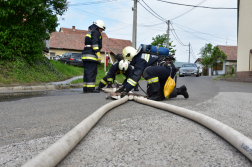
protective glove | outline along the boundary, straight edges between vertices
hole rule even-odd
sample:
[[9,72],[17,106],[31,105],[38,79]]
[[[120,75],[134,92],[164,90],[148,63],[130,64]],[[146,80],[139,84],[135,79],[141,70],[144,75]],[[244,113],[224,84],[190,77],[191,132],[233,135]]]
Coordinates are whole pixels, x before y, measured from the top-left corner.
[[98,58],[98,61],[101,62],[101,59],[100,52],[97,52],[96,54]]
[[124,90],[125,91],[121,92],[121,98],[122,98],[128,94],[128,91]]
[[122,87],[118,89],[115,93],[120,93],[124,91],[124,86],[122,86]]

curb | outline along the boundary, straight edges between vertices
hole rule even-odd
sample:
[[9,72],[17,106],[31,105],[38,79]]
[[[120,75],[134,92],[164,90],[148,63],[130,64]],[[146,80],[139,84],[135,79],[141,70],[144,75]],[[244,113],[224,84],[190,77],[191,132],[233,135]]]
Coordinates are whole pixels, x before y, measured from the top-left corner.
[[54,85],[40,85],[36,86],[24,86],[8,87],[0,87],[0,93],[12,92],[16,92],[31,91],[46,90],[56,90],[56,86]]

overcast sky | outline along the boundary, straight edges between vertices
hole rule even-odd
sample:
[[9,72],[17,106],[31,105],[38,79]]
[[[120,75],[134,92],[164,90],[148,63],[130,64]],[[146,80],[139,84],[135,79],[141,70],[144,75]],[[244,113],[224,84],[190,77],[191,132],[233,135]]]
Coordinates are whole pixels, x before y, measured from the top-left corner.
[[[167,25],[164,20],[170,20],[172,25],[170,35],[170,39],[176,47],[176,59],[180,62],[188,62],[189,56],[189,42],[191,46],[190,62],[193,62],[200,57],[199,53],[201,48],[204,47],[206,43],[211,43],[215,46],[218,45],[230,45],[237,46],[237,9],[215,9],[195,7],[172,4],[165,2],[170,2],[182,4],[218,8],[237,8],[237,0],[140,0],[137,4],[137,49],[140,44],[150,44],[152,41],[152,37],[166,33],[167,29]],[[133,13],[132,8],[134,5],[134,0],[69,0],[69,6],[67,11],[63,16],[59,17],[59,21],[60,25],[56,28],[58,32],[60,27],[70,28],[74,25],[76,29],[88,30],[87,29],[95,20],[103,20],[106,25],[106,30],[105,32],[109,38],[123,39],[132,41],[133,19]],[[176,34],[178,38],[174,38]]]

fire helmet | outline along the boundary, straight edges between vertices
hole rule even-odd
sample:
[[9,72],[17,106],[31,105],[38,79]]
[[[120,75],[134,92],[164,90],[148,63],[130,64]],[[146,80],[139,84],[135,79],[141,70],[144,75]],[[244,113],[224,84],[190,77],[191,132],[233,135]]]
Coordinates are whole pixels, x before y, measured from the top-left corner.
[[128,59],[126,60],[132,61],[132,59],[138,52],[136,49],[130,46],[128,46],[124,48],[122,52],[123,59]]
[[118,66],[120,70],[125,72],[126,71],[127,71],[129,64],[127,60],[123,60],[119,61],[119,62]]
[[101,20],[96,20],[98,21],[93,22],[93,24],[97,25],[97,26],[105,31],[106,27],[105,23]]

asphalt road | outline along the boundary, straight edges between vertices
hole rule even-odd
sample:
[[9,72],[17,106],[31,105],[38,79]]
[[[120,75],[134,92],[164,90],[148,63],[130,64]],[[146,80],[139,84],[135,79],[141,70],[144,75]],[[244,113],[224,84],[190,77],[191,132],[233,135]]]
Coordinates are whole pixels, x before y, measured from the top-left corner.
[[[128,102],[109,111],[93,128],[67,157],[57,165],[60,167],[65,166],[175,166],[242,166],[246,167],[252,166],[252,162],[226,141],[215,133],[199,124],[181,116],[132,101]],[[113,100],[105,100],[105,93],[95,94],[83,94],[81,89],[73,89],[75,90],[53,91],[47,93],[30,96],[29,95],[19,98],[13,98],[0,102],[0,166],[19,166],[48,147],[74,127],[80,122],[102,106]],[[252,84],[248,83],[219,81],[214,81],[212,77],[188,77],[178,78],[177,86],[186,85],[189,93],[189,99],[184,99],[182,95],[162,102],[186,108],[206,115],[218,120],[242,133],[246,136],[252,139]],[[146,89],[146,82],[141,80],[140,84],[143,89]]]

